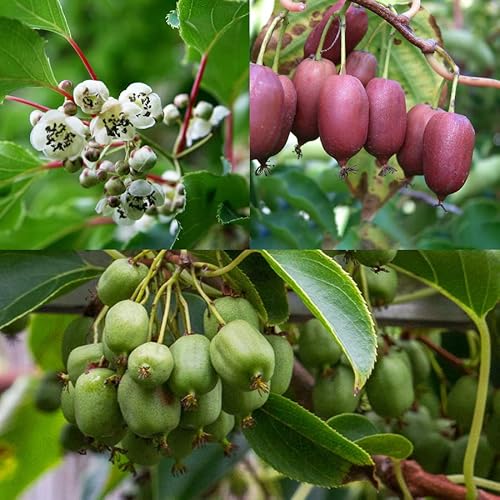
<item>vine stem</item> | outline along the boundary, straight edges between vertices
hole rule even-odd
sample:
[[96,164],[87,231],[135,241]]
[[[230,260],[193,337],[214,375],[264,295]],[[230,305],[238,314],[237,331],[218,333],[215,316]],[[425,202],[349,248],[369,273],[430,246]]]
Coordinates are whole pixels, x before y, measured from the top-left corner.
[[287,11],[282,11],[274,18],[270,25],[262,42],[256,63],[263,66],[263,61],[265,52],[268,44],[272,36],[275,29],[279,23],[284,19],[287,14]]
[[409,10],[408,10],[400,15],[404,16],[411,20],[418,12],[420,10],[421,2],[420,0],[412,0],[412,4]]
[[176,155],[175,156],[176,159],[180,159],[190,154],[199,148],[206,143],[213,137],[213,133],[210,133],[190,147],[185,149],[180,153]]
[[156,274],[167,251],[168,250],[161,250],[156,256],[153,261],[147,275],[141,282],[136,289],[133,294],[131,300],[135,300],[136,302],[140,302],[145,291],[149,283]]
[[98,78],[90,63],[86,57],[82,50],[77,43],[77,42],[70,37],[68,37],[67,40],[69,44],[70,44],[77,54],[93,80],[98,80]]
[[46,112],[50,110],[50,108],[29,100],[22,98],[10,95],[6,95],[4,99],[13,102],[15,102],[30,106],[39,110],[43,112]]
[[282,45],[283,37],[289,22],[288,17],[288,13],[286,13],[283,19],[279,32],[277,45],[272,68],[275,73],[279,74],[279,61]]
[[400,460],[393,459],[393,468],[396,480],[401,491],[404,500],[413,500],[413,497],[410,492],[407,485],[402,471],[401,464]]
[[[478,477],[474,477],[474,481],[477,486],[491,491],[500,492],[500,482],[498,482]],[[464,475],[448,475],[447,478],[450,481],[457,484],[464,484]]]
[[214,315],[220,325],[224,326],[226,323],[216,308],[213,302],[204,291],[201,286],[196,276],[194,266],[191,269],[191,275],[195,286],[199,294],[203,299],[206,303],[210,311],[210,313]]
[[93,343],[98,343],[99,334],[98,329],[99,325],[105,316],[108,310],[109,310],[109,306],[104,306],[99,313],[95,320],[93,324]]
[[434,343],[434,342],[424,335],[422,335],[415,338],[434,352],[455,366],[467,372],[470,372],[464,364],[464,361],[439,345]]
[[192,332],[191,323],[188,303],[182,294],[182,291],[180,287],[178,282],[175,283],[176,289],[176,296],[181,309],[182,310],[185,328],[185,334],[190,335]]
[[187,132],[192,113],[194,103],[195,103],[199,90],[208,59],[208,54],[204,53],[201,58],[196,77],[191,90],[188,104],[180,132],[178,137],[174,146],[174,155],[177,155],[184,150]]
[[203,277],[211,278],[220,276],[229,272],[236,267],[246,258],[253,253],[257,251],[249,249],[243,251],[234,259],[229,264],[214,271],[208,271],[203,273]]
[[170,309],[171,299],[171,295],[173,283],[167,284],[164,310],[159,334],[157,342],[161,345],[163,343],[166,330],[166,326],[168,321],[168,317]]
[[104,252],[114,260],[122,259],[126,259],[127,257],[123,254],[117,250],[111,250],[104,250]]
[[[170,292],[173,285],[177,280],[180,273],[180,268],[177,268],[173,275],[159,288],[155,295],[152,306],[151,310],[149,328],[149,338],[152,339],[152,333],[154,322],[155,317],[159,302],[166,288],[167,289],[168,307],[166,303],[166,308],[163,315],[162,321],[161,328],[165,328],[163,324],[166,324],[166,317],[168,317],[168,309],[170,305],[170,299],[168,291],[170,287]],[[160,328],[160,335],[157,343],[163,343],[163,338],[162,331]],[[161,335],[161,341],[159,340]]]
[[474,466],[482,429],[488,392],[489,379],[491,360],[491,346],[489,330],[484,316],[480,318],[474,315],[472,318],[478,330],[480,338],[480,362],[478,384],[474,412],[464,459],[463,472],[465,485],[467,490],[466,499],[469,500],[476,498],[476,488],[474,480]]
[[402,294],[398,296],[393,300],[392,304],[400,304],[404,303],[411,302],[432,296],[438,294],[438,291],[432,288],[422,288],[415,291],[406,294]]

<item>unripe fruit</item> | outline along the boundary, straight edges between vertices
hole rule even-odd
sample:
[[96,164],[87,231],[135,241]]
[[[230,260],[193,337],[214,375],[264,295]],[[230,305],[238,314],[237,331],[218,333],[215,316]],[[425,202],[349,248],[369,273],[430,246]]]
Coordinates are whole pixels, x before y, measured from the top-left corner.
[[116,259],[108,266],[99,279],[97,286],[97,293],[100,299],[105,305],[112,306],[118,302],[130,298],[137,287],[148,273],[148,269],[143,263],[135,264],[126,259]]
[[81,374],[76,383],[74,395],[76,421],[79,428],[84,434],[98,439],[108,436],[112,436],[118,427],[123,426],[123,420],[118,403],[116,386],[108,379],[116,374],[112,370],[101,368],[91,369],[88,373]]
[[422,435],[428,435],[435,430],[435,424],[427,408],[420,406],[417,411],[407,411],[402,417],[398,425],[400,427],[397,431],[411,441],[414,445],[420,441]]
[[319,133],[323,147],[328,154],[337,160],[341,168],[341,176],[347,173],[346,165],[349,159],[361,150],[367,139],[369,119],[368,98],[362,83],[355,77],[348,75],[334,75],[327,78],[321,90],[318,108],[318,121]]
[[255,159],[265,164],[274,149],[280,133],[281,120],[284,102],[284,94],[282,85],[278,77],[272,69],[259,65],[251,63],[250,66],[250,149],[251,159]]
[[25,315],[15,320],[6,326],[2,327],[1,333],[8,335],[14,335],[20,333],[27,328],[29,321],[29,315]]
[[[259,318],[256,311],[250,302],[243,298],[236,298],[227,296],[215,300],[214,305],[217,310],[226,323],[239,319],[244,320],[251,324],[254,328],[259,329],[260,325]],[[210,310],[207,308],[205,311],[203,320],[205,337],[206,336],[211,340],[217,333],[220,326],[215,316],[211,314]]]
[[225,325],[213,339],[210,345],[210,358],[215,369],[223,381],[236,387],[243,391],[257,390],[267,392],[269,389],[268,385],[274,371],[275,365],[274,351],[270,344],[260,332],[247,322],[243,320],[235,320]]
[[379,175],[384,175],[393,169],[387,165],[388,160],[401,149],[405,138],[407,120],[405,94],[398,81],[381,78],[373,78],[366,87],[369,103],[369,124],[367,141],[365,145],[365,150],[377,158],[377,162],[382,168]]
[[62,389],[61,396],[61,409],[64,416],[69,423],[76,424],[75,410],[74,401],[74,386],[69,380],[66,386]]
[[371,303],[378,308],[389,304],[394,300],[396,294],[398,283],[398,277],[396,272],[393,268],[389,268],[384,271],[376,272],[369,270],[366,273],[367,282]]
[[299,147],[306,143],[319,137],[318,119],[317,118],[318,114],[321,89],[328,76],[336,74],[336,69],[334,64],[325,58],[318,61],[313,59],[304,59],[297,67],[293,77],[293,81],[297,94],[297,105],[295,117],[292,129],[293,134],[297,137]]
[[274,372],[271,379],[271,392],[282,395],[289,387],[293,372],[294,354],[292,347],[285,336],[275,335],[269,335],[265,337],[272,347],[274,352],[275,360],[275,365]]
[[143,438],[134,434],[134,433],[129,430],[121,441],[120,447],[126,451],[126,454],[130,461],[136,464],[146,466],[152,466],[158,464],[161,458],[161,455],[155,443],[150,439]]
[[356,250],[354,253],[354,258],[361,264],[368,267],[375,268],[379,268],[384,266],[390,263],[395,257],[397,253],[397,249],[387,249],[385,250]]
[[233,429],[235,425],[235,416],[224,411],[221,411],[219,417],[211,424],[204,427],[205,432],[210,435],[209,439],[212,441],[223,441],[226,437]]
[[[485,436],[483,434],[480,438],[474,466],[474,475],[478,477],[488,478],[489,473],[492,468],[495,454],[489,445]],[[463,465],[465,453],[469,438],[469,435],[463,435],[452,444],[446,468],[446,474],[462,474],[463,470]]]
[[109,436],[103,437],[98,439],[95,444],[99,448],[103,446],[108,447],[113,447],[117,445],[125,436],[127,432],[127,428],[124,424],[115,429],[113,433]]
[[346,73],[355,77],[358,78],[365,87],[371,79],[376,77],[378,64],[375,56],[369,52],[365,51],[353,51],[348,56],[346,60]]
[[444,112],[435,114],[429,121],[425,129],[423,141],[423,154],[424,176],[427,185],[438,197],[439,202],[443,201],[448,195],[457,191],[462,187],[468,176],[471,164],[475,140],[475,131],[467,117],[456,113]]
[[491,415],[489,419],[485,429],[488,442],[491,447],[498,453],[500,453],[500,415]]
[[87,343],[89,335],[94,319],[90,317],[82,316],[77,318],[68,325],[65,330],[63,336],[61,348],[61,356],[65,367],[67,367],[68,358],[72,350]]
[[169,453],[175,460],[175,463],[172,468],[172,473],[174,476],[186,473],[186,467],[182,462],[186,457],[190,455],[193,450],[193,442],[196,436],[196,431],[188,430],[180,428],[176,428],[170,433],[167,438]]
[[100,362],[103,356],[103,347],[102,343],[84,345],[77,347],[71,351],[68,358],[67,367],[69,378],[72,383],[75,384],[79,376],[85,372],[88,368],[97,366]]
[[43,376],[38,385],[34,398],[35,405],[38,410],[46,412],[52,412],[58,409],[61,404],[61,394],[63,387],[62,383],[58,376],[57,372],[47,372]]
[[87,448],[89,439],[79,430],[77,426],[70,424],[66,424],[62,429],[59,440],[61,445],[64,450],[74,452],[81,452]]
[[431,364],[425,348],[422,343],[421,343],[416,340],[410,340],[403,343],[403,347],[409,358],[413,376],[413,379],[416,384],[426,381],[430,375],[431,371]]
[[339,345],[318,319],[314,318],[306,323],[304,329],[299,338],[299,357],[306,367],[322,369],[326,366],[333,366],[339,361],[342,351]]
[[452,446],[452,442],[437,432],[435,431],[428,434],[421,433],[419,438],[414,444],[414,451],[413,456],[418,463],[427,471],[434,474],[441,473],[445,468]]
[[128,353],[148,340],[148,336],[149,322],[147,310],[142,305],[130,300],[122,300],[111,307],[106,315],[103,339],[107,346],[115,353]]
[[291,79],[287,76],[283,75],[278,75],[283,88],[284,96],[283,113],[282,113],[280,129],[277,141],[271,155],[274,155],[280,152],[285,146],[291,131],[295,117],[297,106],[297,93],[294,85]]
[[259,408],[265,404],[269,396],[269,392],[259,391],[243,391],[238,388],[223,382],[222,399],[222,410],[232,415],[241,417],[249,420],[253,411]]
[[[368,17],[364,9],[356,5],[352,5],[346,12],[346,53],[349,54],[358,44],[367,32],[368,26]],[[321,55],[336,64],[340,64],[341,56],[340,21],[338,17],[333,22],[329,29],[324,42],[323,50]],[[312,31],[309,35],[304,46],[304,58],[314,55],[319,44],[323,30],[328,20],[334,13],[338,12],[345,2],[341,1],[327,9],[321,21]]]
[[128,372],[133,380],[144,387],[153,388],[162,384],[168,380],[173,369],[174,365],[173,357],[169,349],[166,345],[155,342],[148,342],[139,346],[132,351],[128,359]]
[[476,377],[468,375],[459,378],[455,383],[449,393],[448,396],[447,408],[449,417],[456,421],[459,428],[463,433],[469,430],[472,422],[474,411],[478,386],[478,381]]
[[423,175],[424,171],[423,166],[423,140],[425,128],[432,117],[443,110],[433,108],[429,105],[420,103],[413,107],[408,113],[405,139],[402,147],[397,155],[397,159],[407,178],[417,175]]
[[354,411],[358,405],[360,395],[354,396],[354,374],[350,368],[340,365],[337,369],[334,377],[320,378],[317,382],[312,392],[313,406],[314,410],[317,415],[325,419],[343,413],[350,413]]
[[180,423],[181,427],[186,429],[199,430],[210,424],[214,423],[220,415],[222,408],[222,384],[219,380],[214,388],[207,393],[198,397],[198,404],[196,408],[191,408],[182,412]]
[[441,414],[441,403],[440,399],[432,389],[428,388],[418,396],[418,401],[420,406],[425,407],[429,412],[433,419],[437,419]]
[[169,379],[168,383],[174,394],[182,398],[182,404],[184,408],[196,407],[198,396],[205,394],[214,388],[218,379],[217,374],[211,362],[210,351],[210,342],[205,336],[197,334],[182,336],[174,342],[170,348],[172,354],[174,359],[174,368]]
[[121,379],[118,388],[118,402],[125,421],[131,431],[140,436],[145,437],[150,437],[157,434],[166,434],[179,425],[181,411],[179,400],[162,387],[151,389],[145,388],[135,382],[131,377],[127,371]]
[[414,394],[411,371],[402,358],[393,354],[390,354],[378,360],[376,364],[373,372],[366,385],[366,389],[369,401],[374,411],[381,416],[397,418],[401,416],[411,405],[414,399]]

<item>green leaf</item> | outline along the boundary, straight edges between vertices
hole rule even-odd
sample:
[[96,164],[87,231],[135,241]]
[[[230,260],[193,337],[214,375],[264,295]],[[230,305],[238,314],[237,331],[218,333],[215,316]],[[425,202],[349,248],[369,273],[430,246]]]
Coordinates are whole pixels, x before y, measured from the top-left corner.
[[333,487],[341,485],[348,475],[360,468],[364,468],[368,473],[372,468],[373,462],[368,454],[357,445],[344,437],[330,427],[323,421],[294,402],[278,395],[271,394],[267,403],[261,408],[252,413],[257,424],[252,428],[244,430],[244,434],[254,451],[266,462],[279,472],[292,479],[324,487]]
[[249,17],[249,9],[248,2],[231,2],[224,0],[208,0],[201,2],[197,0],[179,0],[177,10],[180,26],[180,35],[188,46],[187,57],[192,62],[198,62],[202,54],[208,54],[208,61],[202,81],[202,87],[214,94],[219,101],[230,106],[241,92],[246,91],[248,87]]
[[326,231],[335,239],[337,236],[337,228],[335,223],[335,219],[331,203],[315,181],[303,173],[302,169],[288,167],[284,169],[277,169],[272,176],[260,178],[257,182],[260,196],[264,201],[269,201],[272,205],[273,201],[281,198],[286,201],[295,208],[306,213],[322,228]]
[[297,294],[308,308],[323,324],[339,344],[350,362],[355,375],[355,390],[361,389],[372,371],[376,357],[376,347],[377,341],[372,317],[359,290],[349,274],[345,272],[339,264],[319,250],[291,251],[272,250],[261,252],[272,267]]
[[36,410],[33,401],[33,397],[38,381],[26,378],[19,381],[9,389],[9,399],[6,394],[0,401],[0,413],[4,416],[7,411],[9,415],[6,420],[0,423],[0,450],[2,450],[2,467],[0,477],[0,489],[3,498],[10,499],[21,498],[21,493],[47,470],[57,464],[61,458],[61,451],[59,441],[59,436],[65,421],[60,411],[53,413],[43,413]]
[[[354,442],[371,455],[382,455],[401,460],[408,458],[413,453],[413,445],[408,439],[401,435],[388,433],[381,434],[377,434],[364,437],[357,440]],[[432,449],[428,451],[432,454]]]
[[500,251],[496,250],[468,251],[458,250],[453,252],[445,251],[409,251],[399,252],[391,265],[395,269],[421,281],[434,288],[454,302],[473,318],[482,318],[495,306],[500,299]]
[[173,248],[194,248],[196,243],[205,235],[213,225],[217,224],[217,216],[220,204],[224,203],[234,211],[247,207],[249,202],[248,185],[244,178],[238,175],[217,176],[207,172],[195,172],[184,175],[184,183],[186,190],[186,209],[177,217],[182,229]]
[[0,185],[4,184],[4,181],[10,180],[22,174],[24,174],[37,168],[42,164],[40,160],[29,151],[22,147],[12,142],[4,141],[0,141]]
[[83,283],[99,276],[103,270],[90,265],[83,261],[77,253],[47,253],[27,252],[1,252],[0,257],[0,328],[6,325],[45,304],[54,298],[75,288]]
[[26,213],[25,205],[23,197],[33,181],[29,180],[26,182],[20,182],[13,186],[13,191],[7,196],[3,198],[0,198],[0,233],[3,232],[10,233],[18,229],[21,225],[25,217]]
[[61,6],[59,0],[4,0],[0,5],[0,16],[17,19],[34,28],[50,31],[61,35],[67,38],[71,38],[71,33]]
[[262,301],[267,312],[268,319],[267,324],[272,325],[277,325],[287,321],[289,314],[287,295],[285,285],[283,281],[272,269],[262,255],[257,253],[253,253],[240,263],[238,267],[246,274],[256,289]]
[[30,318],[28,342],[31,352],[36,363],[39,367],[46,371],[64,371],[64,365],[61,356],[61,350],[63,335],[66,328],[77,316],[72,314],[33,314]]
[[344,413],[330,418],[327,422],[328,425],[347,438],[354,441],[367,436],[373,435],[378,433],[378,431],[374,424],[366,417],[360,414],[348,413]]
[[4,99],[5,95],[14,90],[25,87],[56,87],[57,83],[48,59],[44,50],[45,41],[34,31],[19,21],[6,18],[0,18],[0,104]]

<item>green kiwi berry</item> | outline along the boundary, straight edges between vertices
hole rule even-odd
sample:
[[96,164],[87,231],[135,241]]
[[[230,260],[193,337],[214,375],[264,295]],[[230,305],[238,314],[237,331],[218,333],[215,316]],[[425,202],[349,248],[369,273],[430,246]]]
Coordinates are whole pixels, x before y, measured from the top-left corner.
[[275,357],[275,367],[274,372],[271,378],[271,391],[276,394],[283,394],[288,388],[290,384],[293,372],[294,356],[293,350],[286,337],[277,335],[269,335],[265,337],[271,345],[273,349]]
[[413,375],[413,379],[416,384],[426,381],[431,373],[431,364],[425,348],[422,343],[415,340],[411,340],[403,342],[403,348],[408,355]]
[[89,440],[80,430],[77,426],[69,423],[62,428],[59,440],[61,445],[64,450],[72,452],[77,452],[81,453],[88,448]]
[[210,342],[205,336],[198,334],[184,335],[178,339],[172,344],[170,348],[174,361],[174,367],[170,376],[168,383],[173,393],[181,398],[183,407],[188,408],[197,405],[197,397],[207,393],[213,389],[217,382],[218,378],[210,359]]
[[[474,468],[474,476],[487,478],[493,466],[495,454],[484,435],[481,435],[479,442]],[[446,468],[446,474],[462,474],[465,454],[469,438],[469,434],[465,434],[454,441],[451,448]]]
[[112,370],[101,368],[95,368],[79,376],[75,386],[74,396],[75,408],[75,414],[77,425],[84,434],[93,437],[97,439],[113,435],[117,427],[123,426],[123,420],[118,403],[116,385],[111,381],[115,374]]
[[265,404],[269,396],[269,392],[259,391],[242,391],[240,388],[229,385],[223,381],[222,402],[222,410],[232,415],[240,417],[247,421],[251,426],[251,419],[250,419],[252,412]]
[[478,386],[478,381],[477,377],[469,375],[464,375],[457,380],[451,389],[448,395],[447,408],[449,417],[456,421],[457,425],[462,432],[467,432],[470,428],[474,413],[476,397]]
[[372,373],[366,384],[366,390],[369,401],[374,411],[381,416],[397,418],[401,416],[405,411],[409,409],[414,399],[414,391],[411,370],[401,356],[394,352],[385,356],[378,360]]
[[186,467],[183,463],[183,460],[192,453],[194,447],[193,443],[196,438],[196,431],[185,429],[179,427],[170,432],[167,438],[167,442],[170,456],[171,456],[175,459],[175,463],[172,468],[172,475],[179,475],[186,472]]
[[94,319],[90,317],[80,316],[71,322],[66,328],[63,335],[61,350],[61,354],[64,365],[67,369],[68,358],[71,352],[78,347],[86,344],[90,340],[89,337]]
[[145,466],[152,466],[158,464],[161,459],[161,454],[158,449],[158,447],[153,440],[135,435],[132,431],[128,431],[121,441],[120,448],[124,449],[127,457],[133,463]]
[[38,384],[34,398],[36,408],[45,412],[52,412],[58,409],[61,404],[61,395],[63,384],[59,377],[57,372],[46,372]]
[[76,424],[75,410],[74,399],[74,387],[73,382],[69,381],[63,388],[61,394],[61,409],[64,416],[69,423]]
[[97,287],[97,293],[100,299],[105,305],[112,306],[117,303],[131,297],[137,287],[146,276],[148,272],[148,268],[143,264],[137,264],[132,262],[128,259],[123,258],[115,260],[108,266],[99,279]]
[[212,423],[204,427],[205,432],[209,435],[209,439],[212,441],[222,442],[226,437],[233,429],[235,425],[235,416],[224,411],[221,411],[219,417]]
[[127,371],[121,378],[118,389],[118,402],[125,421],[132,432],[143,437],[150,437],[159,434],[163,434],[167,433],[179,425],[181,410],[179,400],[170,393],[167,389],[162,386],[151,389],[146,388],[134,381]]
[[390,263],[395,257],[398,250],[388,249],[386,250],[358,250],[354,252],[354,256],[357,261],[361,264],[368,267],[377,268],[384,266]]
[[265,392],[269,390],[269,382],[274,372],[275,364],[275,357],[273,348],[263,335],[245,320],[235,320],[225,325],[213,339],[210,345],[210,358],[215,369],[222,379],[226,383],[247,391],[258,389]]
[[419,438],[414,444],[414,451],[413,456],[416,461],[427,471],[434,474],[442,473],[446,465],[452,446],[452,442],[438,432],[434,431],[424,434],[422,431]]
[[148,340],[149,320],[147,311],[144,306],[130,300],[122,300],[111,307],[106,315],[103,339],[109,349],[117,354],[127,354]]
[[[254,328],[259,329],[259,318],[255,310],[250,302],[243,298],[228,297],[220,297],[214,301],[214,305],[224,321],[227,323],[239,319],[244,320],[251,324]],[[205,311],[203,320],[204,328],[204,332],[207,337],[211,339],[217,334],[220,326],[215,316],[211,313],[208,307]]]
[[305,366],[311,369],[321,369],[335,365],[340,359],[342,351],[338,343],[318,319],[314,318],[307,321],[299,338],[299,355],[301,360]]
[[180,426],[185,429],[197,430],[202,429],[216,421],[220,414],[222,409],[222,385],[219,379],[214,389],[198,397],[198,403],[196,407],[183,410],[181,415]]
[[366,279],[371,303],[376,307],[380,307],[388,305],[393,301],[396,295],[398,284],[398,277],[396,271],[391,268],[385,269],[387,270],[376,272],[371,270],[367,270],[366,275]]
[[96,343],[94,344],[90,344],[77,347],[71,351],[68,358],[67,367],[69,378],[72,383],[75,384],[79,376],[85,372],[90,367],[95,367],[102,361],[103,355],[103,343]]
[[313,406],[314,410],[317,415],[323,418],[328,418],[343,413],[352,413],[358,406],[360,395],[354,395],[354,375],[351,368],[341,365],[339,365],[332,377],[319,378],[312,392]]
[[435,430],[435,424],[427,408],[420,406],[417,411],[408,411],[404,413],[397,425],[397,432],[401,434],[411,441],[414,445],[419,442],[422,435],[428,435]]
[[437,394],[429,387],[425,387],[423,391],[421,391],[417,399],[418,399],[419,405],[427,408],[433,419],[438,418],[441,414],[441,401]]
[[148,342],[135,348],[130,354],[128,358],[128,372],[133,380],[144,387],[153,388],[166,382],[170,376],[174,366],[174,360],[169,348],[165,345],[154,342]]

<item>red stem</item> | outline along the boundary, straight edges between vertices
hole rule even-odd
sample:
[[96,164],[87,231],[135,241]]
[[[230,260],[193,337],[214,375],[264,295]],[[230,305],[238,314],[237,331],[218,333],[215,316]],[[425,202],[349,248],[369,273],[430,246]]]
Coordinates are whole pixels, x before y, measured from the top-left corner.
[[153,174],[148,174],[147,177],[149,179],[160,184],[167,184],[174,187],[178,184],[175,182],[169,181],[165,179],[160,176]]
[[73,96],[64,90],[58,87],[50,87],[50,89],[58,93],[63,96],[67,99],[74,102],[74,100]]
[[47,107],[29,100],[14,96],[8,95],[4,97],[7,100],[24,104],[35,108],[41,111],[46,112],[50,110],[51,109]]
[[73,48],[81,60],[88,72],[90,76],[93,80],[98,80],[98,78],[90,63],[81,49],[76,42],[76,41],[69,37],[67,39],[70,44]]
[[43,169],[53,169],[62,168],[64,162],[62,161],[57,160],[55,161],[49,162],[44,165],[43,164]]
[[186,137],[187,132],[192,113],[194,103],[195,103],[199,90],[202,78],[207,64],[208,54],[204,53],[201,59],[196,77],[191,90],[190,97],[187,109],[185,114],[184,119],[181,130],[181,136],[176,149],[175,154],[178,154],[183,151],[185,147]]
[[99,217],[95,217],[88,220],[85,225],[88,226],[94,226],[103,225],[114,224],[114,220],[110,217],[106,217],[98,216]]
[[234,163],[233,140],[233,114],[231,109],[231,113],[227,116],[225,124],[225,156],[231,165],[233,171],[235,167]]

